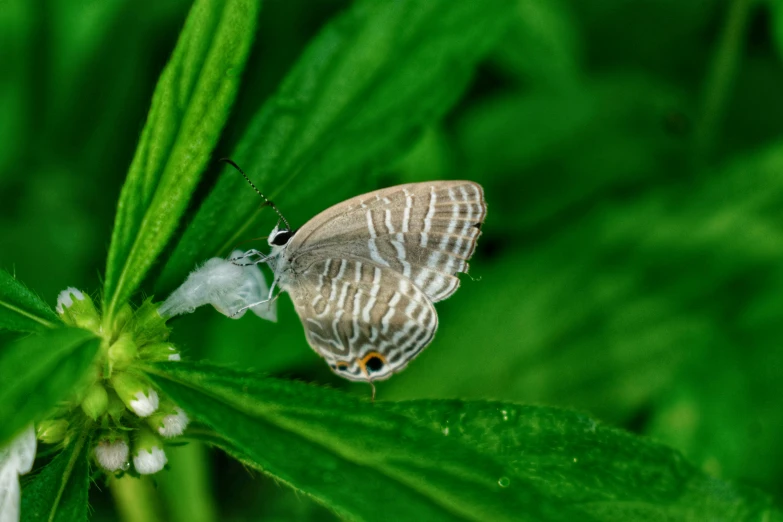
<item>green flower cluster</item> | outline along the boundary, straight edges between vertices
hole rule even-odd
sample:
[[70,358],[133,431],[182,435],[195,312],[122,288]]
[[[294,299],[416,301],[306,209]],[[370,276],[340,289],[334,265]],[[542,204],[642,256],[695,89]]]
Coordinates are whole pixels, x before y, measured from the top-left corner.
[[134,470],[140,474],[156,473],[166,465],[166,459],[162,439],[181,435],[189,422],[187,415],[171,401],[158,393],[145,376],[142,365],[153,362],[180,360],[180,355],[174,346],[167,342],[169,330],[151,300],[147,300],[135,311],[126,304],[109,324],[103,320],[90,297],[77,289],[69,288],[58,295],[57,312],[66,324],[93,331],[102,339],[101,348],[88,383],[77,397],[61,406],[51,418],[37,424],[37,438],[47,444],[67,443],[73,435],[72,427],[91,421],[97,433],[93,455],[100,468],[110,472],[129,470],[132,461]]

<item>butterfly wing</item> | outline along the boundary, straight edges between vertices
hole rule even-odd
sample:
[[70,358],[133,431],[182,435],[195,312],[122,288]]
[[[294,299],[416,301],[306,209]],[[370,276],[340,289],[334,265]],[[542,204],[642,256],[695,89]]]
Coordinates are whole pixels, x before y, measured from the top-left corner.
[[425,293],[392,268],[379,266],[357,258],[328,258],[311,264],[305,272],[299,274],[289,290],[296,309],[302,321],[308,342],[315,351],[325,358],[331,369],[340,376],[356,381],[382,380],[401,370],[430,343],[436,332],[438,323],[437,315],[431,301]]
[[468,271],[468,261],[472,255],[486,214],[486,206],[481,185],[468,181],[434,181],[396,186],[355,197],[325,210],[307,223],[295,234],[288,246],[290,261],[296,272],[301,273],[327,256],[335,258],[356,259],[398,272],[426,294],[433,303],[447,298],[458,288],[459,280],[454,274]]

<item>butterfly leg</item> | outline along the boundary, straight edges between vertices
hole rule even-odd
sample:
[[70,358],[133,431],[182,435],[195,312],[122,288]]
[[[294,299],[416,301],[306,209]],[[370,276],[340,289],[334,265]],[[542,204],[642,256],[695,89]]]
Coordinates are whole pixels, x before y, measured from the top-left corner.
[[259,305],[262,304],[267,303],[271,301],[271,299],[266,299],[261,301],[249,304],[241,308],[240,308],[229,317],[233,317],[232,318],[249,309]]
[[[255,249],[251,249],[246,252],[241,256],[234,258],[229,259],[232,263],[238,266],[245,266],[256,265],[265,262],[270,257]],[[258,255],[258,259],[254,260],[250,260],[250,262],[246,263],[237,263],[236,261],[253,257]]]
[[274,281],[272,285],[267,299],[258,302],[252,303],[241,308],[231,315],[231,317],[235,317],[246,310],[254,307],[258,305],[274,301],[280,296],[282,292],[279,292],[276,296],[272,297],[275,286]]

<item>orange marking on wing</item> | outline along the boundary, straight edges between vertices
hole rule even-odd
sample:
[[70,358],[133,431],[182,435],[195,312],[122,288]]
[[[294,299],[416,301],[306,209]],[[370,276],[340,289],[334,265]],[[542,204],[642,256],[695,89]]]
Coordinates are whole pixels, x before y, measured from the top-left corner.
[[374,358],[379,359],[382,363],[381,369],[387,364],[384,356],[378,352],[374,351],[370,351],[362,358],[357,358],[356,361],[359,365],[361,369],[363,374],[369,379],[369,373],[366,366],[368,361]]

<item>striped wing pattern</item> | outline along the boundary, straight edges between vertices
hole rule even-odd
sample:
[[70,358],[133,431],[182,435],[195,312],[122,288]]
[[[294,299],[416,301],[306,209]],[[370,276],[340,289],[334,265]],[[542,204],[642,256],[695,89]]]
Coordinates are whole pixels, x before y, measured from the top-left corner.
[[468,271],[468,262],[474,251],[486,211],[482,186],[468,181],[437,181],[396,186],[355,197],[323,211],[297,231],[287,246],[286,258],[292,273],[290,291],[311,346],[326,359],[333,371],[351,380],[381,380],[402,369],[431,341],[437,328],[437,315],[432,303],[445,299],[455,292],[460,283],[455,273]]
[[324,258],[326,252],[332,257],[356,258],[397,271],[404,277],[410,280],[434,302],[445,299],[454,293],[459,285],[459,280],[454,274],[468,271],[468,259],[472,256],[486,212],[481,185],[467,181],[438,181],[403,185],[373,192],[350,199],[323,212],[308,222],[292,239],[289,250],[296,273],[306,271],[311,264]]
[[333,371],[346,378],[357,381],[382,380],[403,369],[432,339],[437,329],[437,314],[429,298],[406,278],[392,269],[357,259],[329,259],[314,264],[291,288],[291,295],[311,346],[325,358]]

